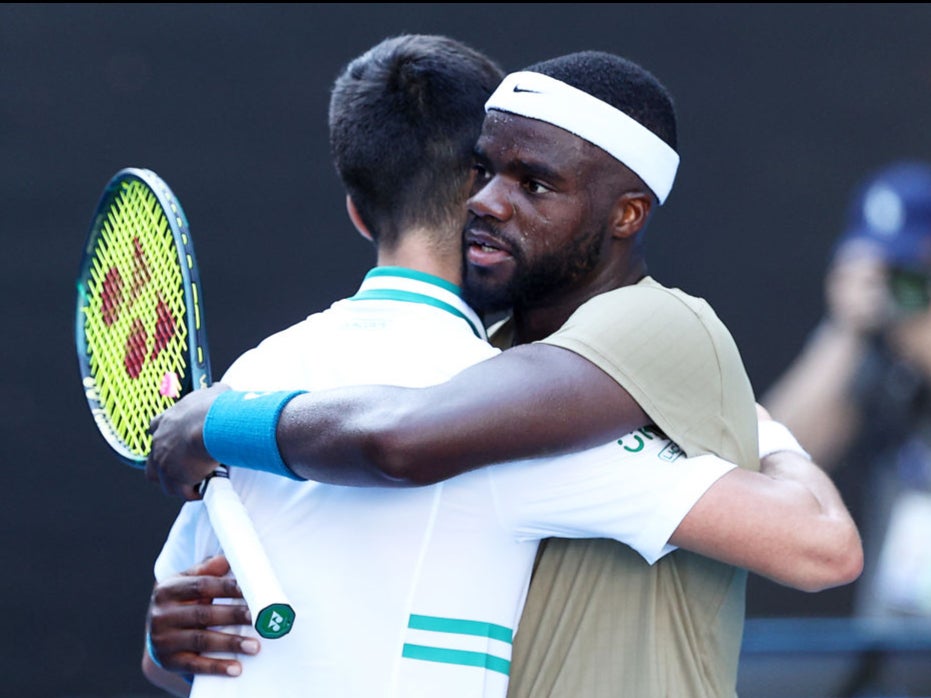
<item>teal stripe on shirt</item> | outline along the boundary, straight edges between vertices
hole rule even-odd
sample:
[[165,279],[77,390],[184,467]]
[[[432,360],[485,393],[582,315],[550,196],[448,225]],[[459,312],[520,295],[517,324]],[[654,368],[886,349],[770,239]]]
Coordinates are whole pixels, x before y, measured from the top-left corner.
[[[481,667],[493,671],[509,675],[510,661],[503,658],[480,652],[411,644],[403,645],[402,656],[406,658],[467,666]],[[510,644],[514,638],[512,629],[495,624],[479,621],[438,617],[412,614],[409,619],[409,628],[423,631],[483,637]]]
[[402,651],[402,656],[406,658],[443,663],[486,668],[491,671],[509,675],[510,661],[484,653],[452,649],[429,647],[419,645],[405,644]]
[[404,267],[387,266],[373,268],[367,273],[365,278],[376,277],[399,277],[406,278],[438,286],[458,296],[462,295],[460,287],[438,276]]
[[412,629],[486,637],[508,643],[512,643],[513,635],[512,629],[495,624],[480,621],[446,618],[411,614],[408,627]]

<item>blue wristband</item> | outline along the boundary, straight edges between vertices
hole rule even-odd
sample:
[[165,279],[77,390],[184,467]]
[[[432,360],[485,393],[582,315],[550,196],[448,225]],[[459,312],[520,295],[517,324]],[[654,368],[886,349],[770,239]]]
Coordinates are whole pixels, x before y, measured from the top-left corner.
[[278,418],[285,405],[294,397],[307,391],[242,392],[230,390],[220,394],[209,409],[203,428],[204,444],[211,457],[225,465],[263,471],[296,480],[302,480],[291,471],[281,458],[276,437]]

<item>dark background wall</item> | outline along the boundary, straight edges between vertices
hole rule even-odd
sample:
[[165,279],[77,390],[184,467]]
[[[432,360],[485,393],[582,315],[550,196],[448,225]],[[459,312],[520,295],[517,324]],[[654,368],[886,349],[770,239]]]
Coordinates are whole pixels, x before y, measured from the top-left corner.
[[[1,694],[23,696],[152,696],[138,669],[152,561],[178,506],[113,457],[91,422],[79,383],[73,345],[74,279],[91,212],[106,181],[123,166],[147,166],[167,179],[185,207],[197,243],[215,373],[264,336],[351,292],[373,260],[371,249],[350,228],[325,146],[328,86],[342,64],[386,36],[403,32],[446,33],[484,50],[510,70],[569,51],[596,47],[626,55],[658,74],[678,99],[682,164],[675,191],[651,228],[652,274],[709,300],[736,337],[755,387],[761,394],[796,353],[821,312],[821,275],[851,187],[868,170],[903,155],[931,158],[931,7],[927,4],[530,4],[122,4],[0,4],[0,207],[3,404],[0,438],[3,467]],[[828,615],[846,612],[844,594],[796,595],[754,579],[750,591],[750,615]]]

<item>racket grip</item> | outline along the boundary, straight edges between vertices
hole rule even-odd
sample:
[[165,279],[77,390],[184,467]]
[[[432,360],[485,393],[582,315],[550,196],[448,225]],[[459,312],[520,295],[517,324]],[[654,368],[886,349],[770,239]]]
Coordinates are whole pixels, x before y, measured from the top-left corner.
[[255,629],[261,637],[272,639],[280,638],[290,631],[295,615],[274,573],[249,515],[225,474],[219,473],[209,479],[203,491],[203,500],[214,532],[237,580],[252,616]]

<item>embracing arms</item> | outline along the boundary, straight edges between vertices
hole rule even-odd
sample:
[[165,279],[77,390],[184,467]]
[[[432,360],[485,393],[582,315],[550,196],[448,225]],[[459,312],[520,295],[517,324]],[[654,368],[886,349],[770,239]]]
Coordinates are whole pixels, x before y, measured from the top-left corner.
[[[669,540],[671,544],[746,568],[782,584],[805,591],[813,592],[854,581],[862,570],[863,556],[858,531],[829,477],[798,450],[776,450],[763,457],[761,473],[734,468],[717,480],[688,512]],[[222,558],[216,558],[156,585],[150,604],[148,625],[153,651],[165,668],[156,667],[148,651],[143,657],[146,676],[154,683],[170,691],[172,686],[187,687],[180,677],[171,673],[237,676],[243,667],[237,660],[212,657],[204,653],[225,652],[252,654],[259,650],[255,639],[217,630],[216,626],[250,623],[245,605],[210,604],[216,598],[238,598],[240,594],[233,579],[221,577],[229,570]],[[762,423],[769,417],[758,408]]]
[[[447,383],[428,388],[361,387],[303,394],[287,402],[277,426],[277,443],[287,468],[303,479],[351,485],[411,486],[435,482],[488,463],[560,453],[604,443],[649,421],[623,388],[586,359],[558,347],[536,344],[512,349],[462,372]],[[848,583],[858,576],[862,558],[859,534],[834,485],[816,464],[796,453],[787,452],[764,459],[761,473],[738,469],[722,478],[696,505],[670,540],[673,544],[745,568],[790,586],[810,591]],[[146,472],[168,492],[196,499],[195,486],[217,466],[203,446],[203,422],[208,409],[223,387],[194,391],[156,421],[154,451]]]
[[[626,390],[591,362],[570,351],[543,343],[517,347],[462,371],[448,382],[425,388],[377,386],[352,387],[302,394],[288,401],[277,422],[277,445],[284,462],[299,478],[344,485],[369,486],[415,486],[434,483],[481,466],[516,459],[556,455],[600,445],[651,421]],[[158,482],[167,493],[191,499],[199,497],[193,488],[217,467],[204,446],[203,427],[207,411],[225,387],[220,385],[191,393],[153,421],[153,448],[146,472],[151,481]]]
[[[778,583],[804,591],[815,592],[853,582],[862,573],[863,551],[859,531],[832,480],[819,466],[801,454],[800,450],[776,450],[762,457],[760,473],[737,468],[722,476],[692,507],[669,540],[674,545],[751,571]],[[757,406],[761,429],[773,425],[766,410]]]

